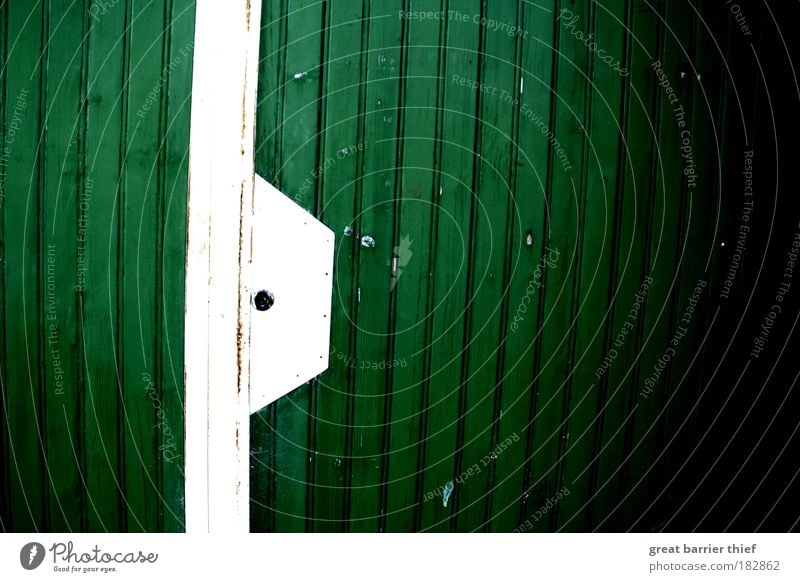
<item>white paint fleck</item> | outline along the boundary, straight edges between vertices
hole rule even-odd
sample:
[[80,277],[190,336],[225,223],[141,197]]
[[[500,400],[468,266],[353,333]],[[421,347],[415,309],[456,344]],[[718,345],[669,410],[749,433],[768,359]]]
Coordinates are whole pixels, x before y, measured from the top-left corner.
[[450,497],[454,490],[454,485],[453,481],[449,481],[444,485],[442,501],[443,503],[443,507],[447,507]]
[[524,77],[521,77],[520,80],[520,93],[521,95],[524,91]]
[[361,239],[361,246],[367,248],[374,248],[376,244],[375,240],[372,236],[368,235],[364,235]]

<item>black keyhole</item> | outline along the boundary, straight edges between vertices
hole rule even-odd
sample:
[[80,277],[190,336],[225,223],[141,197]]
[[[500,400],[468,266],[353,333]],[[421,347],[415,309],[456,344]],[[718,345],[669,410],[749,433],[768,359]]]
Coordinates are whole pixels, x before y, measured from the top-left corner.
[[262,290],[257,292],[254,299],[254,305],[258,311],[266,311],[270,309],[273,305],[275,301],[274,295],[270,291]]

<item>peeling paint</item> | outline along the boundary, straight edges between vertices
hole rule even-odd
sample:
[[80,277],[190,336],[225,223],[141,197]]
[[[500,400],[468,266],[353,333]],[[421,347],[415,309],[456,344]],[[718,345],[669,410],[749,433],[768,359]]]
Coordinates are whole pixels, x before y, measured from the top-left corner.
[[454,485],[453,481],[448,481],[444,486],[442,499],[443,507],[446,508],[448,504],[450,498],[454,490]]

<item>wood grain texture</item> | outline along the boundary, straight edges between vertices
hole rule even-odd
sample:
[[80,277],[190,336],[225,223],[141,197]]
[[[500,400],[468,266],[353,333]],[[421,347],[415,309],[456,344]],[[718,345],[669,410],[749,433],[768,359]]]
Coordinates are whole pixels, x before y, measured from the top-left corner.
[[13,136],[8,160],[3,159],[2,238],[2,361],[3,431],[2,530],[13,531],[183,531],[183,324],[188,138],[194,8],[192,0],[117,3],[48,1],[2,4],[2,112],[4,137]]
[[[257,167],[337,232],[331,368],[317,380],[254,418],[254,529],[261,531],[530,531],[656,528],[679,488],[651,495],[697,425],[699,412],[684,414],[710,372],[692,362],[710,314],[703,306],[652,397],[642,398],[643,383],[674,335],[698,277],[719,282],[720,257],[708,247],[708,229],[723,217],[711,190],[724,197],[715,175],[718,135],[736,119],[724,96],[733,87],[721,64],[731,49],[728,25],[709,18],[712,5],[633,0],[492,3],[474,0],[343,1],[304,6],[269,0],[263,28]],[[672,104],[651,65],[658,59],[685,109],[697,165],[706,174],[689,188]],[[295,437],[269,453],[262,443],[282,438],[275,427],[283,421]],[[292,18],[322,23],[321,29],[292,25]],[[699,17],[713,23],[713,41]],[[376,245],[360,244],[368,234]]]

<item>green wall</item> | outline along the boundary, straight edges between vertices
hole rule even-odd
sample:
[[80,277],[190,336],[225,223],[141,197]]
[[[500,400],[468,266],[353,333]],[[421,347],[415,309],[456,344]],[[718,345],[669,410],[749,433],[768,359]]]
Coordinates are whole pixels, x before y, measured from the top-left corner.
[[[719,294],[719,270],[728,259],[718,242],[731,234],[729,218],[718,213],[738,191],[720,186],[719,169],[741,163],[740,110],[730,110],[731,84],[724,58],[741,33],[712,1],[695,2],[704,20],[686,2],[582,1],[501,2],[473,0],[335,2],[264,0],[257,136],[257,170],[337,232],[330,370],[256,415],[252,419],[252,528],[258,531],[527,531],[656,528],[668,514],[677,489],[653,499],[686,444],[696,437],[696,397],[713,370],[703,367],[715,346],[700,342]],[[750,82],[739,90],[745,116],[751,117]],[[652,65],[660,60],[672,98]],[[680,150],[689,131],[691,159]],[[454,485],[445,506],[442,494],[450,480]],[[372,248],[360,243],[365,234],[375,239]],[[439,14],[407,18],[414,11]]]
[[0,380],[2,384],[2,478],[0,482],[0,529],[14,531],[179,531],[183,529],[183,341],[186,204],[194,3],[190,0],[70,1],[0,1],[0,134],[3,139],[0,210]]

